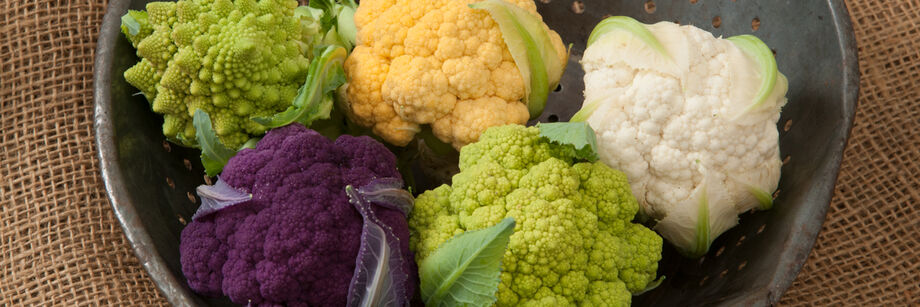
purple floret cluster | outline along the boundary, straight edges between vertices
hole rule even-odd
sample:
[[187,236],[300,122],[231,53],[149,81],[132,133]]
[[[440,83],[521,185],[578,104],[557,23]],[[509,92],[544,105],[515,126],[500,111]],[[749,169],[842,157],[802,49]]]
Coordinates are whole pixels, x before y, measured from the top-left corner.
[[[226,295],[235,303],[265,306],[337,306],[345,304],[350,281],[355,270],[362,228],[362,217],[349,200],[344,188],[348,185],[356,187],[364,186],[376,178],[401,178],[396,168],[396,158],[385,146],[368,137],[341,136],[334,142],[298,123],[269,131],[254,149],[244,149],[228,162],[220,177],[233,188],[252,194],[252,199],[202,217],[188,224],[181,234],[180,250],[182,269],[191,288],[197,292],[212,296]],[[399,245],[404,259],[414,259],[408,247],[409,232],[405,216],[400,211],[386,207],[374,205],[376,216],[400,238]],[[405,261],[402,269],[409,277],[407,284],[409,296],[414,293],[418,280],[414,261]]]

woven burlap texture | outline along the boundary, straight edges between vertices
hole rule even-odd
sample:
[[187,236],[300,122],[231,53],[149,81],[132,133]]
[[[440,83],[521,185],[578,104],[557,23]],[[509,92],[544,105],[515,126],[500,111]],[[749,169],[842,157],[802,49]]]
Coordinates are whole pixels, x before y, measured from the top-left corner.
[[[167,303],[143,270],[129,246],[106,199],[93,140],[92,72],[95,41],[105,8],[105,1],[5,1],[0,2],[0,187],[0,305],[163,305]],[[848,1],[858,41],[861,75],[861,96],[855,124],[828,216],[816,245],[799,277],[783,298],[782,305],[920,305],[920,169],[920,89],[920,0]]]
[[847,2],[857,40],[861,76],[859,105],[828,215],[815,246],[798,278],[784,296],[782,302],[789,305],[844,306],[920,306],[920,0],[854,0]]

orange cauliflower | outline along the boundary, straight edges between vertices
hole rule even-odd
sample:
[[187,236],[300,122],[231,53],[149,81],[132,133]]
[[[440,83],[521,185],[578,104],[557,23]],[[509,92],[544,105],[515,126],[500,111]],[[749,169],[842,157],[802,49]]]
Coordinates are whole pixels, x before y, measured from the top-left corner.
[[[477,0],[364,0],[354,15],[358,31],[357,45],[344,65],[349,84],[345,92],[348,117],[360,125],[372,128],[373,132],[392,144],[403,146],[409,143],[425,124],[430,125],[437,138],[458,148],[478,140],[480,134],[489,127],[510,124],[524,124],[531,115],[527,103],[530,81],[524,79],[507,45],[499,25],[487,11],[469,8]],[[535,34],[537,38],[547,38],[551,43],[550,56],[564,65],[567,60],[567,53],[558,34],[543,24],[533,0],[506,0],[534,17],[544,32]],[[549,84],[554,87],[562,75],[558,63],[554,63],[558,71],[549,70]]]

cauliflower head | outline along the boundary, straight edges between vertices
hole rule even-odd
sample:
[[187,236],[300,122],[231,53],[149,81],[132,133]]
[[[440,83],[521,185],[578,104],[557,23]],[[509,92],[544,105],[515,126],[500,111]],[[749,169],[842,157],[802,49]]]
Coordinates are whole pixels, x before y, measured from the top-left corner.
[[[245,149],[230,160],[220,178],[233,188],[251,194],[251,199],[193,220],[181,232],[180,251],[182,270],[191,288],[197,292],[213,296],[226,295],[236,303],[257,306],[338,306],[345,304],[350,282],[354,274],[361,240],[363,219],[346,194],[346,186],[360,187],[377,178],[400,178],[395,157],[384,145],[368,137],[341,136],[334,142],[298,123],[269,131],[254,149]],[[391,229],[398,239],[402,259],[412,259],[407,240],[409,231],[403,211],[373,203],[372,207],[380,223]],[[405,286],[410,297],[417,286],[417,269],[412,261],[403,261],[402,267],[396,268],[409,276]]]
[[[706,253],[712,241],[720,234],[737,224],[739,214],[755,208],[768,209],[772,204],[771,194],[777,187],[781,165],[776,124],[786,100],[787,79],[776,71],[775,61],[768,47],[752,36],[722,39],[693,26],[680,26],[669,21],[646,26],[630,19],[619,19],[628,24],[599,35],[593,33],[582,61],[585,72],[585,105],[574,120],[584,119],[594,128],[598,137],[599,154],[602,161],[626,173],[643,213],[658,222],[654,228],[686,255],[699,256]],[[751,42],[758,45],[752,53]],[[605,21],[595,31],[603,28]]]
[[294,14],[298,4],[295,0],[181,0],[177,2],[152,2],[146,5],[146,11],[132,11],[123,18],[123,31],[134,46],[141,61],[124,72],[125,79],[143,93],[151,104],[154,111],[164,115],[163,134],[172,140],[193,147],[196,132],[191,120],[196,110],[202,109],[212,116],[215,131],[223,143],[232,148],[237,148],[253,136],[264,134],[267,128],[251,120],[250,117],[268,117],[289,107],[306,77],[314,36],[320,29],[319,24],[308,14]]
[[460,154],[460,173],[454,177],[452,186],[444,185],[420,195],[410,216],[410,246],[419,262],[430,255],[443,243],[461,232],[491,227],[506,217],[513,217],[517,223],[503,258],[496,306],[628,306],[632,293],[639,292],[655,279],[663,242],[657,234],[642,225],[631,223],[639,208],[624,174],[601,163],[574,163],[573,151],[540,137],[538,128],[515,125],[506,125],[485,130],[478,142],[462,147]]
[[[477,139],[487,128],[511,123],[524,124],[530,116],[527,105],[521,100],[525,98],[525,82],[504,40],[499,26],[486,11],[473,9],[468,6],[478,0],[368,0],[362,2],[355,14],[355,23],[358,30],[357,45],[345,63],[345,70],[349,80],[346,96],[348,101],[347,112],[351,119],[363,126],[372,128],[373,132],[388,142],[401,146],[407,145],[420,130],[420,125],[430,124],[437,138],[458,148]],[[567,59],[567,53],[558,34],[542,24],[542,28],[549,33],[552,49],[560,59]],[[513,4],[540,18],[533,0],[508,0]]]

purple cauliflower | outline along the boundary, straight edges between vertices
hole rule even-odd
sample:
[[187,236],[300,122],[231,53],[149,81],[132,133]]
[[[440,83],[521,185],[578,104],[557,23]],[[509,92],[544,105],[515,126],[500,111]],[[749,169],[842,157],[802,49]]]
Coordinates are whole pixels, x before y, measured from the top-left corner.
[[[362,214],[350,203],[346,186],[361,187],[378,178],[401,178],[396,168],[396,158],[384,145],[368,137],[341,136],[334,142],[297,123],[268,132],[254,149],[244,149],[228,162],[219,179],[240,192],[251,194],[251,199],[197,218],[182,231],[180,247],[182,269],[192,290],[205,295],[214,296],[227,295],[235,303],[265,306],[336,306],[345,304],[359,252],[362,230]],[[413,296],[417,282],[417,269],[408,246],[409,231],[404,213],[390,206],[384,206],[374,202],[370,207],[383,227],[391,229],[402,259],[402,267],[392,269],[409,277],[405,284],[407,296]]]

